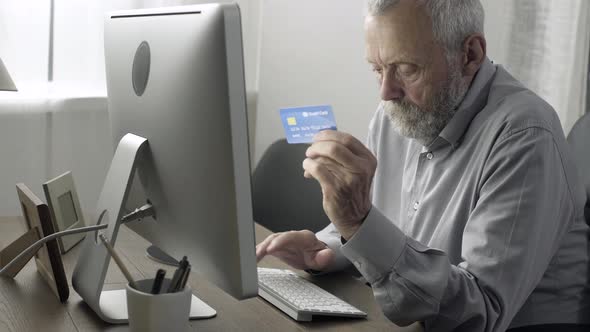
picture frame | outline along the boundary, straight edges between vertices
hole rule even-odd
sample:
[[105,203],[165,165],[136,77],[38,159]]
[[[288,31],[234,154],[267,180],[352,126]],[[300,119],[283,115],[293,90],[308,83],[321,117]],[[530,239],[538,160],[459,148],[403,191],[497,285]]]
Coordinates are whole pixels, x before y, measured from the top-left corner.
[[[43,188],[53,223],[54,227],[57,232],[86,226],[71,171],[69,171],[43,184]],[[61,253],[64,254],[82,240],[86,235],[81,233],[71,235],[58,239],[58,243]]]
[[[52,239],[39,249],[34,255],[35,260],[38,271],[62,303],[68,299],[69,295],[69,287],[57,241]],[[25,234],[34,234],[33,242],[47,236],[51,235],[55,232],[54,225],[51,218],[48,206],[43,202],[23,183],[16,184],[18,198],[21,206],[23,215],[28,232]],[[26,244],[28,245],[22,247],[20,251],[25,250],[31,243]],[[31,258],[24,259],[22,265],[19,269]]]

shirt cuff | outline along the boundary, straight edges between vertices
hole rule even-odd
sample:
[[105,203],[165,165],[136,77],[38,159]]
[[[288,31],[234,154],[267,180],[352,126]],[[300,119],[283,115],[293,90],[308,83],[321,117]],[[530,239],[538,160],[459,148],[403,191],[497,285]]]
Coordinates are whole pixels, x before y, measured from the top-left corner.
[[342,254],[341,249],[342,245],[340,240],[341,236],[339,234],[335,235],[336,231],[328,233],[324,231],[319,231],[321,232],[316,233],[316,237],[321,241],[326,244],[329,248],[333,250],[335,256],[334,260],[330,266],[325,269],[321,271],[314,271],[314,274],[322,274],[337,271],[343,270],[351,265],[346,257]]
[[406,245],[407,239],[406,235],[375,207],[373,206],[362,225],[352,237],[345,244],[341,246],[341,252],[363,275],[369,283],[373,283],[379,280],[392,271],[395,264],[401,255]]

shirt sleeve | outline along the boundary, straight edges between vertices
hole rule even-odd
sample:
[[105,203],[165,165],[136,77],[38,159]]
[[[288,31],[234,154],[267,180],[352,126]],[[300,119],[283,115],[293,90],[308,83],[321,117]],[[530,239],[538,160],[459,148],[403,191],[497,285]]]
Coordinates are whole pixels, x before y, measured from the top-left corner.
[[[351,266],[350,261],[342,254],[341,249],[342,242],[341,241],[341,235],[332,223],[331,223],[322,230],[316,233],[316,237],[334,251],[335,255],[335,259],[329,267],[321,271],[314,271],[316,275],[335,271],[343,270]],[[377,158],[375,146],[375,135],[379,135],[375,129],[377,121],[382,118],[381,104],[376,111],[369,124],[369,128],[368,135],[366,139],[366,146]]]
[[335,254],[335,258],[331,265],[325,269],[321,271],[316,271],[322,274],[331,272],[336,271],[344,270],[351,265],[350,261],[342,254],[341,249],[342,244],[341,241],[341,235],[331,222],[327,227],[317,233],[316,232],[316,237],[321,241],[325,243],[329,248],[333,250]]
[[465,226],[462,243],[462,262],[453,266],[444,252],[424,245],[407,236],[374,206],[361,227],[341,248],[342,254],[347,257],[371,284],[376,299],[387,317],[398,325],[407,325],[415,321],[423,321],[426,331],[505,331],[519,309],[542,277],[562,237],[576,214],[559,152],[550,132],[541,128],[533,127],[517,131],[499,139],[491,150],[481,175],[478,200]]

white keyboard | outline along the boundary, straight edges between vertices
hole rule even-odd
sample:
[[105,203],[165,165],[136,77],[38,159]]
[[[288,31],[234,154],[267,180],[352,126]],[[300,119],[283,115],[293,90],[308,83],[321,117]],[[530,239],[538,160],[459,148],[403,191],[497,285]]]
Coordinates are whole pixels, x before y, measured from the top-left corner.
[[264,268],[258,267],[259,295],[266,300],[293,318],[298,321],[311,321],[313,315],[353,317],[366,317],[366,313],[356,308],[291,271],[278,269]]

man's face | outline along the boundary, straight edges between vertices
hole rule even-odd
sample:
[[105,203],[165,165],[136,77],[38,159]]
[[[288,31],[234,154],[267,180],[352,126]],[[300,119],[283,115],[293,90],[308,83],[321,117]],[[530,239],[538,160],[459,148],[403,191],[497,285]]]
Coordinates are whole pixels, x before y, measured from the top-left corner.
[[383,16],[367,16],[365,23],[367,60],[371,63],[378,77],[383,108],[386,113],[395,124],[401,135],[416,139],[425,145],[433,141],[454,115],[456,107],[463,97],[467,89],[466,83],[461,74],[459,56],[453,57],[457,60],[448,64],[444,48],[434,40],[431,20],[424,8],[418,6],[415,1],[402,0],[399,4],[389,9]]

